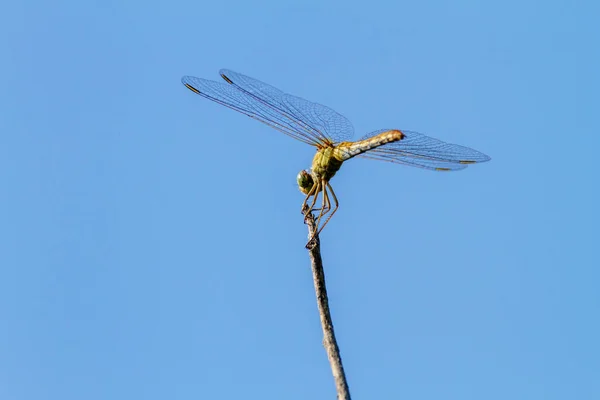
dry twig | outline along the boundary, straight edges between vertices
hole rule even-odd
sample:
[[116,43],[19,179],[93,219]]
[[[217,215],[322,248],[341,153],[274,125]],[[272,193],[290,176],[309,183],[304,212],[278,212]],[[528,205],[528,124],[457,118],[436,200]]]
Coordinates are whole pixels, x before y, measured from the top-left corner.
[[[326,350],[334,378],[337,392],[337,396],[339,400],[350,400],[350,393],[343,367],[340,353],[335,336],[328,303],[328,299],[322,262],[320,251],[320,238],[315,234],[313,246],[309,250],[309,254],[311,261],[311,265],[320,319],[324,336],[323,340],[323,344]],[[314,217],[311,212],[306,218],[306,222],[308,226],[308,237],[311,238],[317,228]]]

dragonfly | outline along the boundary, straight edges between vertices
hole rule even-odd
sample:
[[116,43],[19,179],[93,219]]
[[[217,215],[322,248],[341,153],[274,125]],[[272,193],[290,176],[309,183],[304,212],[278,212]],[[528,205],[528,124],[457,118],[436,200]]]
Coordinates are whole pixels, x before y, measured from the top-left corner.
[[[304,216],[315,215],[316,227],[306,246],[314,246],[314,240],[328,223],[340,206],[330,182],[345,161],[355,157],[384,161],[436,171],[454,171],[461,170],[472,164],[490,161],[490,157],[469,147],[448,143],[417,132],[397,129],[381,129],[370,133],[356,141],[351,141],[354,130],[352,123],[345,117],[328,107],[284,92],[266,83],[234,71],[223,69],[219,71],[223,83],[191,76],[182,76],[182,83],[194,93],[259,121],[299,141],[316,148],[311,169],[301,171],[296,178],[299,189],[305,196],[301,209]],[[320,194],[323,198],[319,209],[317,203]]]

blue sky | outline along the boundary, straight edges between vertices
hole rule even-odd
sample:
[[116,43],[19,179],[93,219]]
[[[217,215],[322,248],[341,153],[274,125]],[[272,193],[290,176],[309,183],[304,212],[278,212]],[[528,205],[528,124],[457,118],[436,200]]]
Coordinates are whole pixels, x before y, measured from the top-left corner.
[[332,107],[354,122],[356,137],[380,128],[411,129],[486,152],[493,161],[455,173],[437,173],[368,160],[350,160],[332,181],[342,207],[322,235],[322,249],[335,327],[354,399],[600,399],[599,291],[597,155],[599,90],[598,5],[592,1],[497,1],[379,2],[126,2],[26,1],[7,3],[0,17],[1,64],[0,129],[0,399],[334,399],[336,395],[324,350],[299,207],[303,199],[294,182],[297,172],[309,167],[314,150],[250,119],[195,95],[180,84],[182,74],[217,79],[219,68],[229,68],[257,78],[286,91]]

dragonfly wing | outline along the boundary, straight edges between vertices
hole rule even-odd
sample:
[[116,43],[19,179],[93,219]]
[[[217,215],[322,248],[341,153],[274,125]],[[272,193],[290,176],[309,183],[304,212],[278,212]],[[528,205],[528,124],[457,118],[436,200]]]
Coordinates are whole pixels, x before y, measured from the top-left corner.
[[285,93],[271,86],[259,81],[231,71],[222,70],[222,76],[226,82],[219,82],[188,76],[182,77],[182,83],[195,93],[264,123],[302,142],[317,146],[326,141],[336,142],[352,135],[353,127],[349,120],[329,108]]
[[313,145],[317,144],[315,140],[309,133],[304,130],[298,130],[294,121],[281,114],[276,112],[270,107],[266,106],[255,98],[245,94],[230,84],[203,79],[190,76],[183,76],[182,83],[196,94],[232,109],[266,124],[283,133],[305,143]]
[[[406,136],[401,140],[386,144],[363,153],[359,157],[379,160],[418,167],[432,170],[445,171],[461,170],[471,164],[489,161],[491,158],[483,153],[467,147],[448,143],[442,141],[416,132],[402,130],[401,132]],[[365,136],[362,140],[389,130],[381,130]]]
[[306,100],[302,98],[285,93],[274,87],[258,80],[230,70],[223,69],[219,72],[224,80],[244,93],[250,96],[271,109],[273,113],[279,114],[290,120],[296,129],[305,131],[320,142],[326,142],[337,143],[351,139],[354,131],[352,123],[347,118],[326,106]]

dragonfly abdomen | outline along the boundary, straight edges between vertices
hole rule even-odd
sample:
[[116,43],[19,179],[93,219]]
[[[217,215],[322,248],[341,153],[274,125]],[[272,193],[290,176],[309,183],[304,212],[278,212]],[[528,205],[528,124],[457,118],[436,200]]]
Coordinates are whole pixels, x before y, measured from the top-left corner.
[[336,148],[337,153],[342,160],[345,161],[353,157],[385,144],[402,140],[405,136],[400,130],[389,130],[361,141],[353,142],[344,142],[339,144]]

